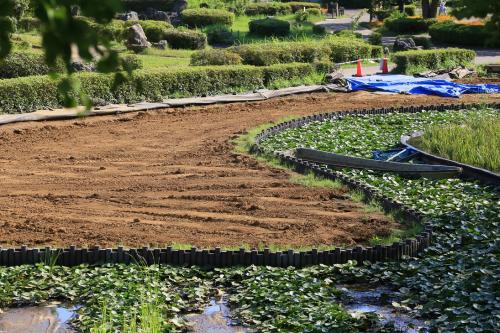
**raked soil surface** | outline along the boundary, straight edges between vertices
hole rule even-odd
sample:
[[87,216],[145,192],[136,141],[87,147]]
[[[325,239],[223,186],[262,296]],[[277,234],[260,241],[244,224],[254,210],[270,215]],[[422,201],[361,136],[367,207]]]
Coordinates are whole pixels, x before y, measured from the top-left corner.
[[44,245],[111,246],[121,245],[134,246],[180,243],[200,246],[281,245],[353,244],[367,241],[375,235],[386,235],[396,224],[380,213],[367,210],[362,204],[351,201],[342,190],[308,188],[290,183],[291,172],[266,166],[250,157],[234,153],[233,139],[253,127],[291,115],[298,116],[338,110],[418,104],[500,101],[500,95],[480,96],[468,95],[459,100],[425,96],[385,95],[360,92],[348,94],[332,94],[322,93],[294,96],[255,103],[244,103],[142,112],[124,115],[49,122],[14,124],[0,127],[0,246],[25,244],[39,247]]

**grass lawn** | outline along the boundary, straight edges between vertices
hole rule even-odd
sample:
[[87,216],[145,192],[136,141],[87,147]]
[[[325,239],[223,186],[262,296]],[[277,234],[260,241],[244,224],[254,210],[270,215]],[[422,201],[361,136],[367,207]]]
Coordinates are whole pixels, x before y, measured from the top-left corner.
[[423,136],[414,140],[414,144],[424,150],[440,156],[460,162],[487,169],[497,173],[500,172],[500,113],[494,116],[482,117],[473,117],[461,123],[453,124],[442,126],[431,126],[426,129]]
[[170,67],[189,66],[191,54],[195,51],[189,50],[173,50],[171,49],[163,50],[152,48],[147,50],[143,53],[139,54],[138,57],[143,61],[143,65],[145,69],[165,67]]
[[263,42],[271,40],[308,40],[322,38],[316,35],[314,35],[312,31],[314,23],[323,20],[324,16],[312,17],[310,20],[299,25],[295,22],[295,14],[289,14],[287,15],[275,16],[279,19],[289,21],[291,24],[291,31],[289,36],[280,38],[274,37],[262,37],[249,34],[249,22],[253,20],[265,18],[267,16],[239,16],[235,18],[235,21],[231,27],[236,39],[236,43],[242,44],[256,42]]

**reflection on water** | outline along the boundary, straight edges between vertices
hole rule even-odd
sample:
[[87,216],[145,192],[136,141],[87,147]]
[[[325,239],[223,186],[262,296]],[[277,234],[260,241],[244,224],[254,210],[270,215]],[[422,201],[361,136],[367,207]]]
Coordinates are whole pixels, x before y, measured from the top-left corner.
[[0,314],[0,333],[71,333],[75,332],[68,325],[69,320],[73,317],[75,308],[66,308],[57,303],[53,303],[48,305],[8,309]]
[[365,285],[351,285],[349,286],[339,286],[349,300],[345,305],[346,310],[353,316],[368,313],[373,313],[377,315],[382,325],[392,324],[396,332],[405,332],[409,333],[428,332],[428,326],[422,321],[411,317],[403,313],[397,311],[392,307],[388,305],[393,292],[387,288],[383,287],[372,288]]
[[230,317],[230,310],[223,297],[218,299],[212,299],[202,314],[190,314],[186,316],[186,318],[192,326],[192,332],[199,333],[250,333],[251,331],[246,328],[239,326],[233,326]]

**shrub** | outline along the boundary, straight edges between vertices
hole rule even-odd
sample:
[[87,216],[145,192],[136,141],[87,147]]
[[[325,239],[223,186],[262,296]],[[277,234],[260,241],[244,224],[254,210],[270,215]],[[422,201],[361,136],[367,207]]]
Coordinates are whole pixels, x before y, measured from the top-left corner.
[[[359,59],[364,59],[373,57],[372,51],[375,47],[360,39],[356,39],[337,37],[330,37],[324,41],[324,44],[329,47],[331,53],[330,57],[334,63],[338,63],[348,61],[353,61]],[[382,48],[377,48],[378,50]]]
[[30,0],[11,0],[11,1],[13,4],[14,12],[14,16],[16,19],[17,20],[21,19],[21,18],[28,9],[30,4]]
[[291,9],[292,12],[294,13],[300,10],[307,9],[320,9],[320,4],[311,2],[288,2],[287,5],[289,5]]
[[30,32],[28,31],[38,30],[40,26],[40,22],[37,18],[29,17],[22,17],[22,18],[18,20],[17,25],[18,29],[23,31]]
[[242,63],[241,57],[236,53],[227,50],[221,49],[211,49],[209,50],[204,50],[195,52],[191,56],[191,65],[196,66],[221,65],[238,65]]
[[351,30],[346,29],[344,30],[339,30],[334,32],[334,35],[340,37],[357,39],[361,39],[363,38],[361,33],[353,32],[355,31]]
[[208,43],[211,45],[230,45],[234,44],[235,39],[233,34],[227,26],[219,25],[209,26],[204,30],[207,35]]
[[166,31],[164,37],[168,42],[169,46],[174,49],[193,49],[191,50],[203,49],[207,46],[207,37],[204,33],[196,31],[190,30],[171,29]]
[[143,68],[143,61],[138,57],[134,55],[126,55],[122,57],[122,69],[129,72],[134,70],[138,70]]
[[267,3],[253,3],[246,6],[245,10],[245,14],[249,16],[264,15],[268,15],[270,16],[287,14],[291,12],[291,7],[287,4],[276,2],[271,2]]
[[371,44],[374,45],[381,45],[382,43],[382,36],[381,34],[377,32],[373,32],[369,37],[368,39]]
[[400,17],[396,18],[390,17],[384,21],[384,25],[391,31],[397,33],[421,33],[429,31],[429,26],[437,22],[436,19],[411,18],[407,17]]
[[[50,69],[45,63],[45,59],[43,54],[39,54],[24,52],[19,52],[17,53],[12,53],[3,60],[0,60],[0,79],[4,79],[38,75],[44,75],[49,73]],[[63,65],[58,65],[54,70],[61,73],[64,69]]]
[[277,42],[275,43],[264,43],[248,44],[232,47],[230,50],[240,55],[244,64],[259,66],[265,66],[274,64],[299,62],[304,63],[312,63],[319,60],[328,59],[330,55],[330,49],[322,43],[316,42]]
[[325,35],[327,32],[326,27],[322,25],[316,25],[318,24],[314,25],[313,24],[312,30],[313,34],[320,35]]
[[321,16],[322,14],[320,9],[318,8],[310,8],[306,9],[306,11],[309,15],[314,17],[315,16]]
[[[99,24],[87,17],[80,16],[76,18],[77,21],[82,22],[88,26],[88,29],[92,29],[96,31],[99,35],[103,36],[109,40],[121,41],[124,37],[125,33],[125,22],[118,20],[114,20],[107,24]],[[139,23],[139,21],[135,21],[134,23]]]
[[294,14],[294,18],[295,22],[299,23],[303,23],[308,21],[309,17],[309,13],[305,11],[298,11]]
[[126,28],[130,27],[136,24],[140,24],[142,27],[149,41],[155,43],[159,42],[160,40],[164,40],[168,30],[173,29],[173,27],[170,23],[161,21],[147,20],[143,20],[137,21],[132,20],[124,22],[125,29]]
[[190,9],[184,10],[181,14],[181,16],[183,23],[190,27],[205,27],[211,25],[224,25],[231,26],[234,21],[234,14],[230,12],[224,10],[214,9],[208,9],[200,8],[198,9]]
[[403,52],[397,52],[392,55],[392,60],[396,63],[398,72],[413,74],[417,72],[428,70],[449,69],[455,68],[461,66],[467,66],[473,63],[476,55],[474,51],[471,50],[452,48],[446,49],[420,50],[405,51]]
[[[485,27],[459,24],[449,21],[447,22],[437,23],[430,26],[429,31],[433,42],[448,44],[472,46],[486,46],[490,37],[490,33]],[[495,44],[490,46],[499,46],[500,42]]]
[[409,16],[416,16],[416,6],[414,5],[406,5],[404,9],[404,13]]
[[[134,72],[130,78],[118,84],[114,83],[114,74],[86,73],[77,74],[76,77],[80,79],[82,92],[92,99],[110,103],[128,103],[140,101],[158,101],[169,97],[210,95],[255,90],[266,86],[273,80],[299,80],[314,72],[315,68],[312,64],[287,64],[266,67],[238,66],[194,67],[171,69],[142,70]],[[59,81],[53,80],[46,76],[32,77],[0,80],[0,112],[15,113],[28,112],[44,108],[55,108],[61,106],[62,98],[58,93],[57,88]]]
[[251,34],[262,36],[287,36],[290,32],[290,22],[273,18],[267,18],[263,19],[254,20],[249,22],[249,30]]

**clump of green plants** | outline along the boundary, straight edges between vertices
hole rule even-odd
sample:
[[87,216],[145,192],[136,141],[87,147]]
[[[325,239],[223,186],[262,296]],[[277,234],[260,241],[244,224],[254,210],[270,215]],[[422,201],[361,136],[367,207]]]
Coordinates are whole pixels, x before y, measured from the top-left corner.
[[449,159],[487,169],[497,173],[500,172],[500,113],[494,116],[484,117],[472,117],[461,123],[448,124],[443,126],[435,125],[426,128],[424,134],[420,137],[413,141],[418,147],[435,154]]
[[[356,279],[368,279],[373,282],[389,283],[398,287],[404,306],[421,315],[430,319],[431,328],[452,332],[481,331],[495,331],[497,326],[494,316],[500,314],[500,309],[494,296],[498,285],[496,273],[500,264],[495,244],[499,238],[500,192],[498,188],[460,179],[433,180],[424,178],[410,179],[387,173],[375,173],[369,170],[341,170],[343,174],[377,190],[381,194],[393,199],[421,212],[426,220],[433,225],[433,244],[421,258],[407,259],[399,263],[377,263],[361,268],[355,272]],[[460,124],[475,116],[493,117],[498,115],[498,110],[485,108],[456,111],[408,113],[395,113],[379,115],[348,116],[338,119],[312,122],[302,127],[283,131],[266,139],[261,146],[266,152],[282,151],[300,147],[306,147],[360,157],[371,157],[373,150],[392,148],[398,144],[400,136],[432,126],[442,127],[451,124]],[[344,276],[352,276],[353,271],[344,271]]]
[[205,27],[211,25],[222,25],[231,26],[233,23],[235,18],[234,14],[226,10],[214,9],[198,8],[200,9],[187,9],[182,12],[181,16],[183,23],[190,27],[194,28],[195,27],[200,28]]
[[472,65],[477,54],[472,50],[453,48],[448,48],[444,49],[413,50],[398,52],[394,53],[390,58],[396,63],[398,72],[409,74],[413,74],[424,71],[442,69],[451,69],[462,66],[468,67]]
[[210,49],[208,50],[203,50],[193,53],[191,57],[191,65],[196,66],[219,65],[237,65],[241,64],[241,57],[236,53],[231,52],[224,49]]
[[265,18],[263,19],[259,19],[250,21],[249,26],[249,33],[260,36],[287,36],[290,32],[290,22],[274,18]]

